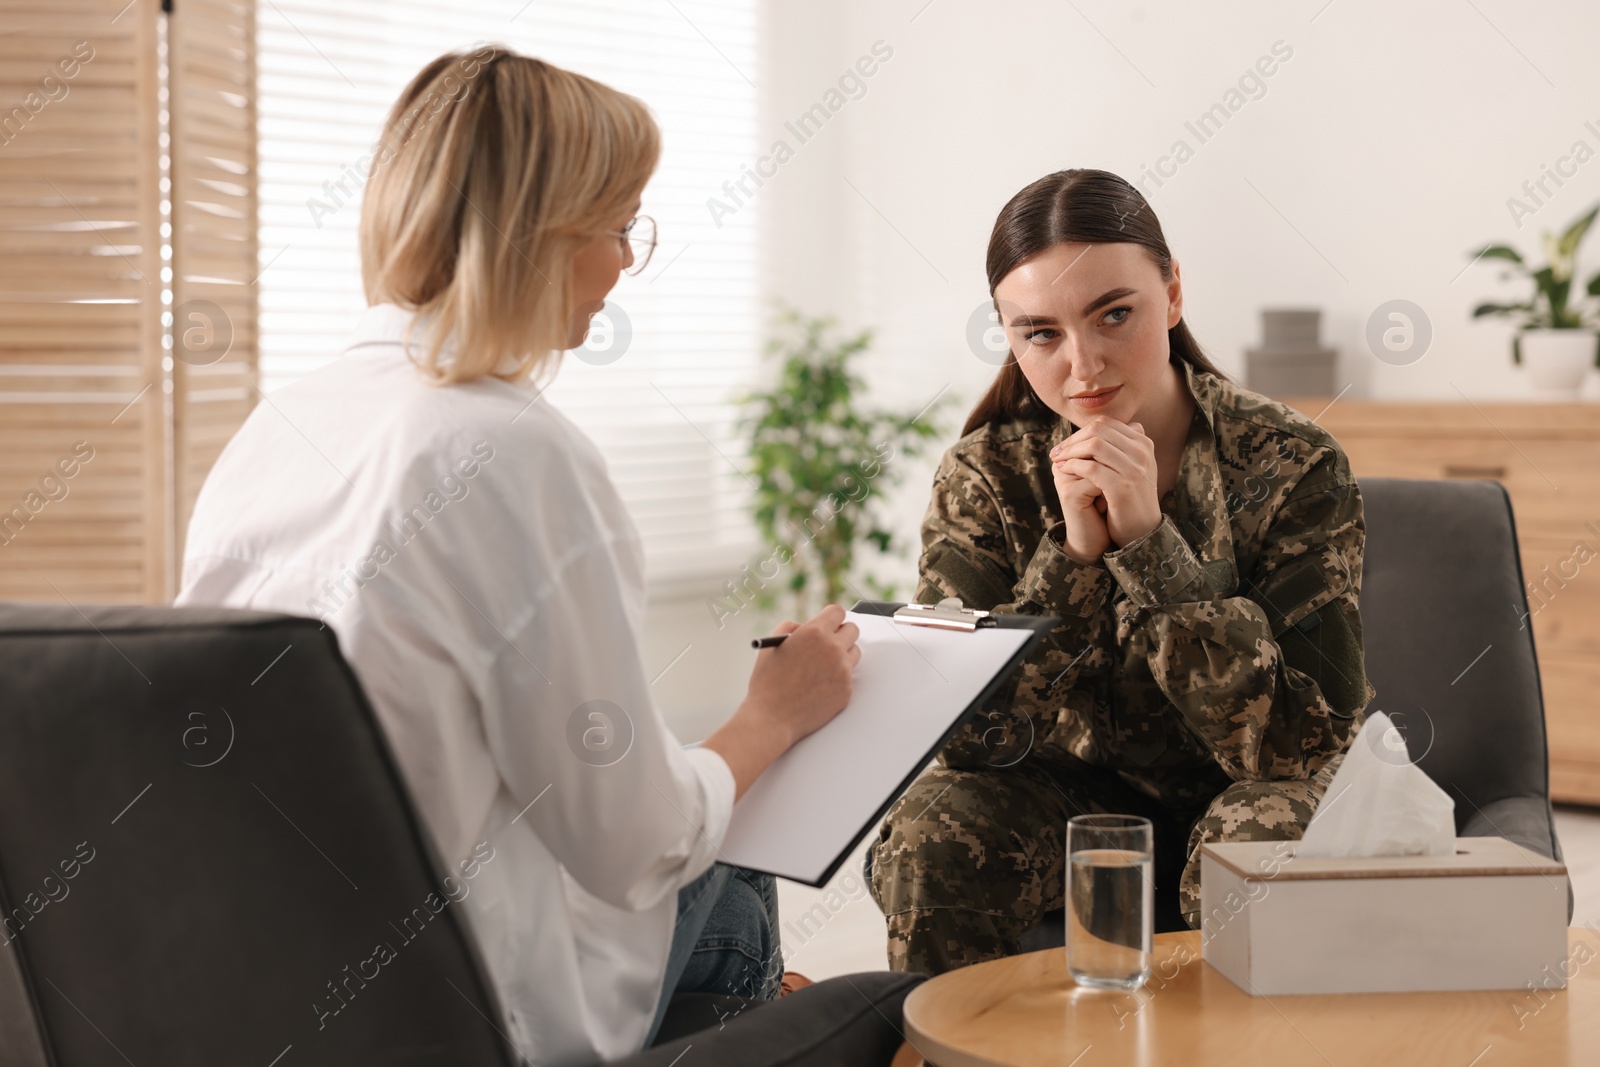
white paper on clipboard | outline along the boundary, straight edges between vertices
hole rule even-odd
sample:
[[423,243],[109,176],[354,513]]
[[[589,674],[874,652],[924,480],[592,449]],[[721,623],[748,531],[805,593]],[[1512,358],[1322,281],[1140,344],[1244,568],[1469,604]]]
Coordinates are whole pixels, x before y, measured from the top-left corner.
[[820,885],[833,863],[875,826],[875,815],[911,772],[920,769],[934,747],[1033,634],[1027,628],[992,628],[958,631],[895,622],[888,616],[850,611],[846,617],[860,627],[861,660],[856,667],[851,701],[835,719],[791,748],[763,773],[736,805],[718,858],[723,862],[785,877],[809,885]]

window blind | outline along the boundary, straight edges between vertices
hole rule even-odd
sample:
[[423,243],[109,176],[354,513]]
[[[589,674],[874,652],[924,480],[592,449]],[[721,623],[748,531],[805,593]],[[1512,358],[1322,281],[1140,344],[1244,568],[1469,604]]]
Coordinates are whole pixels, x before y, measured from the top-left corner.
[[357,237],[363,176],[353,168],[379,136],[384,115],[405,84],[428,61],[447,50],[494,42],[595,78],[646,101],[663,129],[663,156],[640,209],[657,220],[661,242],[643,274],[621,278],[592,336],[591,350],[568,353],[548,397],[596,440],[645,541],[652,593],[712,587],[754,544],[731,395],[755,374],[763,318],[758,295],[755,205],[714,218],[706,202],[757,155],[757,16],[754,0],[605,0],[601,2],[512,4],[474,0],[446,5],[389,0],[352,0],[335,6],[308,0],[263,0],[258,17],[262,389],[268,393],[338,356],[363,306]]

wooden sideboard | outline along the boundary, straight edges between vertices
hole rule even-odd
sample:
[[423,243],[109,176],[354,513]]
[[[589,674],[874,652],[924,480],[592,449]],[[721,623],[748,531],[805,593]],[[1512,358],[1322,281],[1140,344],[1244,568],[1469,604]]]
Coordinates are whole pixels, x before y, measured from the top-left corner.
[[1514,506],[1524,578],[1540,667],[1548,729],[1552,799],[1600,805],[1600,403],[1393,402],[1321,398],[1291,398],[1283,401],[1316,419],[1340,441],[1358,477],[1494,479],[1505,486]]

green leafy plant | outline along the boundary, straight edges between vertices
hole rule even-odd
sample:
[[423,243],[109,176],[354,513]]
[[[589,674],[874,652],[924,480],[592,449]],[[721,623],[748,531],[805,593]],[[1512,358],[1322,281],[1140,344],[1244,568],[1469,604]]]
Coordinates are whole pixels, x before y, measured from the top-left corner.
[[[1472,258],[1499,259],[1509,264],[1501,280],[1519,276],[1531,279],[1534,284],[1533,296],[1522,302],[1506,304],[1488,302],[1477,305],[1472,314],[1473,318],[1495,316],[1511,318],[1518,324],[1512,347],[1514,363],[1521,363],[1521,334],[1528,329],[1583,329],[1592,322],[1592,309],[1583,308],[1583,296],[1574,304],[1571,300],[1578,248],[1600,211],[1599,204],[1573,223],[1558,237],[1547,230],[1541,238],[1548,263],[1537,269],[1530,267],[1516,250],[1504,244],[1489,245],[1474,253]],[[1588,280],[1585,291],[1589,297],[1600,297],[1600,271]],[[1597,363],[1600,363],[1600,346],[1597,346]]]
[[[881,554],[897,553],[898,544],[880,510],[888,489],[900,482],[899,456],[916,457],[940,431],[935,417],[943,405],[943,395],[912,416],[867,408],[862,403],[863,382],[852,365],[872,344],[872,330],[840,337],[833,318],[807,316],[791,308],[782,308],[767,348],[768,358],[778,360],[776,379],[769,388],[750,390],[739,397],[741,430],[748,433],[751,469],[757,483],[752,516],[770,550],[753,600],[770,608],[784,588],[792,595],[800,618],[809,616],[809,592],[820,592],[823,603],[854,602],[852,576],[861,544],[870,544]],[[867,575],[862,579],[874,597],[892,599],[896,588]]]

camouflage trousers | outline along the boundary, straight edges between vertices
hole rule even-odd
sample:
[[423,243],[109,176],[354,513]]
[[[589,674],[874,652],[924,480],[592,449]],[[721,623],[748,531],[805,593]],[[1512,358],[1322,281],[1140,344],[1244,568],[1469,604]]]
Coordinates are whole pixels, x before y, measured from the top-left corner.
[[871,891],[888,923],[888,961],[891,969],[932,974],[1020,952],[1020,937],[1047,912],[1064,906],[1066,822],[1073,815],[1111,812],[1149,816],[1155,829],[1157,915],[1177,871],[1176,903],[1184,924],[1199,929],[1201,908],[1199,847],[1206,842],[1299,839],[1343,758],[1341,753],[1310,779],[1234,782],[1206,803],[1189,810],[1169,809],[1102,769],[1034,757],[1006,769],[957,770],[941,766],[927,770],[893,806],[867,856]]

